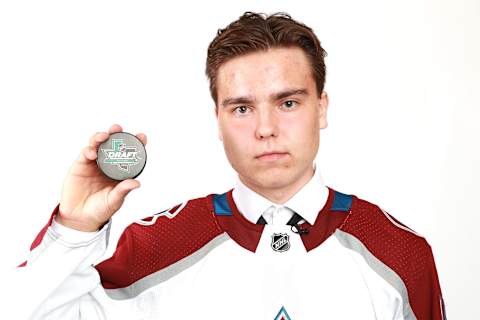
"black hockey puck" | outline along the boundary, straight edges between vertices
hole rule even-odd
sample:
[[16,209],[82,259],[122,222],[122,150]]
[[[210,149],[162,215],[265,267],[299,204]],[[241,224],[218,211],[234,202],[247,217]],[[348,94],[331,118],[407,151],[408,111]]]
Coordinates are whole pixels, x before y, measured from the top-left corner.
[[126,132],[112,133],[109,138],[98,147],[97,154],[97,164],[101,171],[109,178],[120,181],[123,180],[136,178],[143,170],[146,164],[146,159],[147,157],[145,147],[141,141],[136,136]]

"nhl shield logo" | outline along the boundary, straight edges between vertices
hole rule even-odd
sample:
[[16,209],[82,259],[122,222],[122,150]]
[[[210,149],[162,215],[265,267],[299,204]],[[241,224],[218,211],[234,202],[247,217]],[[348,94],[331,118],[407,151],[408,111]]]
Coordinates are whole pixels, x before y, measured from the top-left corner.
[[273,233],[272,236],[271,246],[274,251],[280,252],[284,252],[288,250],[290,248],[289,235],[285,233]]

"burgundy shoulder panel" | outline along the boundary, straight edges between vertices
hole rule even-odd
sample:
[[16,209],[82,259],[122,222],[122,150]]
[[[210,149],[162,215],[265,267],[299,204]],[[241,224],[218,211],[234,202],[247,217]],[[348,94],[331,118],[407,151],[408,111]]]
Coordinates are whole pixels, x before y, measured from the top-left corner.
[[168,266],[193,253],[222,233],[207,205],[207,197],[203,197],[189,200],[186,204],[179,205],[132,224],[127,227],[119,239],[116,250],[112,257],[95,266],[100,275],[103,287],[109,289],[126,287],[144,277]]
[[340,229],[358,238],[373,255],[398,274],[406,286],[410,305],[418,319],[442,319],[441,304],[442,300],[440,286],[431,248],[426,239],[420,236],[385,212],[379,207],[365,200],[357,198],[353,203],[352,212]]

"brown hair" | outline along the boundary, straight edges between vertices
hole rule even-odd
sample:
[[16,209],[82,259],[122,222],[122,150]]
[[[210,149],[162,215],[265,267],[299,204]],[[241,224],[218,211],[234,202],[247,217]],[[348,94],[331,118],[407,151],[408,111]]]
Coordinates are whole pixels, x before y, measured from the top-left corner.
[[327,54],[321,46],[320,42],[314,33],[312,29],[298,21],[293,20],[287,13],[279,12],[269,15],[263,13],[245,12],[239,19],[231,23],[225,29],[218,29],[217,35],[208,47],[206,66],[206,74],[210,82],[210,93],[216,105],[217,103],[217,88],[216,81],[218,69],[222,64],[235,57],[260,50],[266,51],[270,48],[279,47],[299,47],[304,50],[310,62],[312,69],[312,74],[315,80],[318,94],[320,96],[324,88],[326,73],[326,69],[324,58]]

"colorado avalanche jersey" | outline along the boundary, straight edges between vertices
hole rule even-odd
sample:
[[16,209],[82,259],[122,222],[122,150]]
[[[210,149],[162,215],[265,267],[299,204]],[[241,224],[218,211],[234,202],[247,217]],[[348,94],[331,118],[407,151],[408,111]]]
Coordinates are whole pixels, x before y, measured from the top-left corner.
[[425,239],[398,221],[380,207],[356,196],[342,193],[328,187],[328,198],[312,226],[306,221],[298,226],[255,224],[246,219],[239,211],[232,197],[232,189],[223,194],[212,194],[191,200],[131,224],[122,234],[112,257],[98,264],[94,264],[106,251],[110,221],[88,241],[76,241],[59,236],[50,226],[59,206],[54,211],[49,222],[34,241],[29,259],[22,265],[24,269],[48,279],[48,287],[41,288],[43,296],[31,319],[266,319],[270,320],[349,319],[446,319],[443,300],[431,247]]

